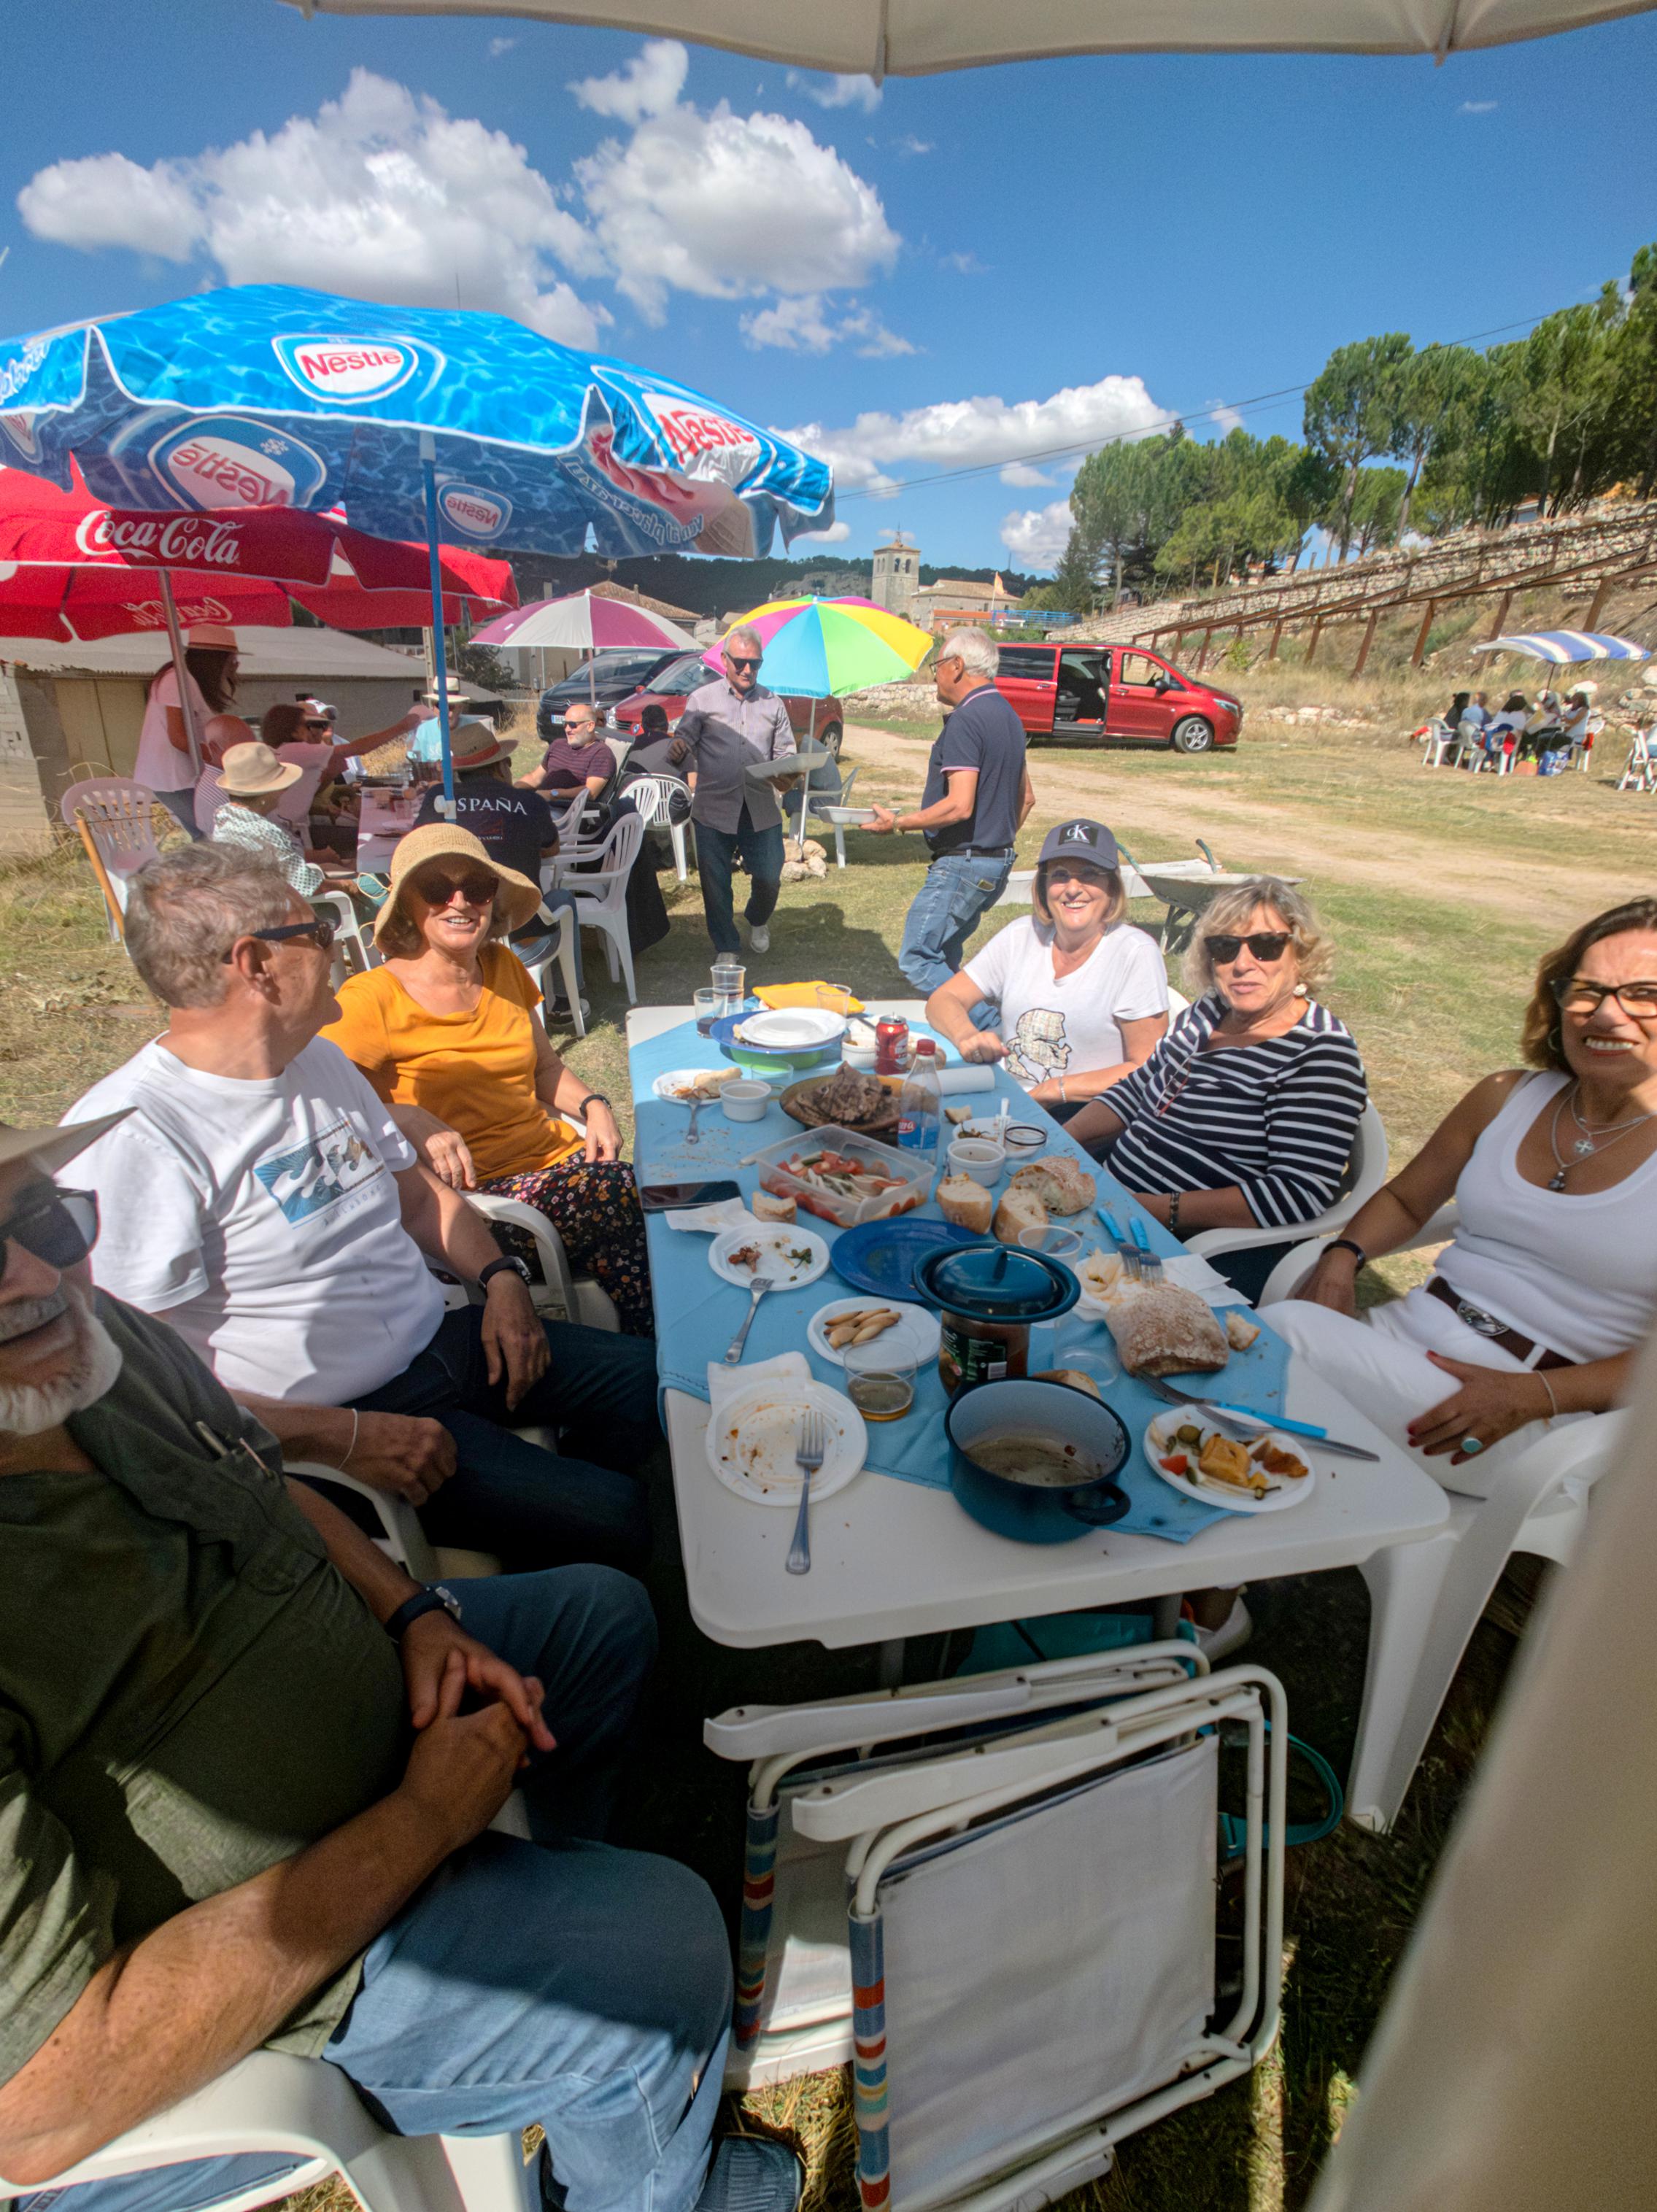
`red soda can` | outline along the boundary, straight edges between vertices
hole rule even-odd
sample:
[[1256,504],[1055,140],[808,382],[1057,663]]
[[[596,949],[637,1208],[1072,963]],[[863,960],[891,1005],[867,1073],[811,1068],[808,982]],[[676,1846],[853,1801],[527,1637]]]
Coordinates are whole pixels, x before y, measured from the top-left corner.
[[877,1022],[875,1029],[876,1051],[875,1073],[885,1075],[903,1074],[907,1066],[908,1027],[906,1020],[898,1018],[883,1018]]

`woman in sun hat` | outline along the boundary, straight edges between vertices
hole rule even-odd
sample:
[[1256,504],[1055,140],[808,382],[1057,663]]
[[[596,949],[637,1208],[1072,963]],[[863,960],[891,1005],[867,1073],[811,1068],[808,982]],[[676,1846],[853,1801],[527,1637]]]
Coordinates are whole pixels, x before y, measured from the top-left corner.
[[283,763],[268,744],[253,740],[230,747],[214,778],[223,797],[212,823],[211,842],[241,846],[274,855],[291,886],[307,899],[322,888],[324,870],[308,857],[293,831],[274,817],[279,799],[301,777],[304,770],[296,763]]
[[[198,772],[192,762],[176,671],[169,659],[150,683],[133,773],[174,816],[192,838],[205,834],[197,821]],[[228,625],[204,623],[192,626],[187,633],[185,667],[186,694],[204,766],[220,762],[227,747],[251,738],[253,731],[234,711],[238,661],[235,633]]]
[[[591,1273],[614,1302],[624,1333],[653,1334],[643,1221],[631,1168],[620,1160],[620,1135],[608,1101],[566,1066],[546,1037],[535,984],[504,939],[536,915],[542,895],[531,878],[493,859],[479,838],[454,824],[435,822],[406,833],[393,854],[388,892],[375,927],[384,964],[349,978],[339,991],[340,1018],[323,1032],[361,1068],[423,1160],[451,1187],[507,1195],[538,1208],[557,1226],[574,1267]],[[496,1231],[510,1253],[533,1267],[533,1243],[519,1231]]]

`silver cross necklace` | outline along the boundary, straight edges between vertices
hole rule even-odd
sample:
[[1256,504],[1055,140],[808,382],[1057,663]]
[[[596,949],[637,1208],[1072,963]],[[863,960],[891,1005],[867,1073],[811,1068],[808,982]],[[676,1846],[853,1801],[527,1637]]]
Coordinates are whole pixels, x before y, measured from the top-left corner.
[[[1601,1136],[1608,1127],[1613,1133],[1597,1144],[1593,1129],[1583,1121],[1577,1106],[1581,1083],[1575,1083],[1561,1093],[1550,1120],[1550,1146],[1556,1170],[1545,1186],[1551,1192],[1563,1192],[1569,1170],[1593,1158],[1627,1133],[1657,1117],[1648,1112],[1624,1123],[1599,1126]],[[1568,1103],[1579,1133],[1571,1145],[1574,1158],[1568,1161],[1561,1156],[1557,1139],[1561,1117]]]

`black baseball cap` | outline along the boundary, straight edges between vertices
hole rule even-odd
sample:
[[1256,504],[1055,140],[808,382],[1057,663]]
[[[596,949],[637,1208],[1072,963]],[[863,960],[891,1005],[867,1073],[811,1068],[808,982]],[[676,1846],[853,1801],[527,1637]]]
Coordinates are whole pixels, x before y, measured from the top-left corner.
[[1100,869],[1115,872],[1119,868],[1118,848],[1113,835],[1106,825],[1084,818],[1075,818],[1059,824],[1048,832],[1039,852],[1038,866],[1060,859],[1083,860]]

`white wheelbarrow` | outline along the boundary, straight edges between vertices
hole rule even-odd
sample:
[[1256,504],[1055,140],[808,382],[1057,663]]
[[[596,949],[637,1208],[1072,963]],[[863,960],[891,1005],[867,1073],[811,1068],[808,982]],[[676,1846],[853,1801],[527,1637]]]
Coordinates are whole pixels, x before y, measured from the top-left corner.
[[[1167,908],[1161,937],[1164,951],[1180,951],[1190,942],[1200,917],[1216,894],[1249,880],[1251,874],[1221,869],[1207,844],[1196,839],[1202,859],[1140,863],[1123,851],[1123,858],[1130,864],[1124,877],[1130,896],[1143,895],[1161,899]],[[1278,879],[1290,885],[1300,883],[1299,877],[1282,877]],[[1136,893],[1133,878],[1136,877],[1142,889]]]

